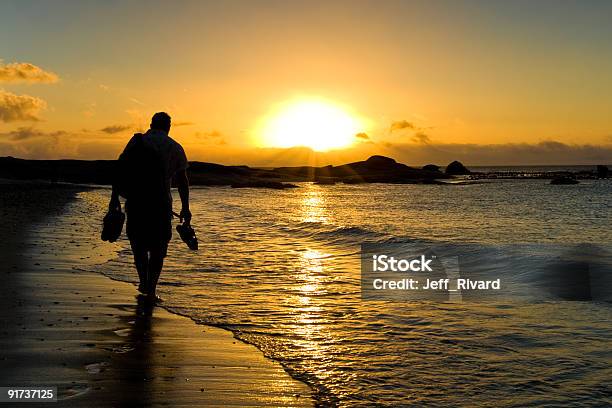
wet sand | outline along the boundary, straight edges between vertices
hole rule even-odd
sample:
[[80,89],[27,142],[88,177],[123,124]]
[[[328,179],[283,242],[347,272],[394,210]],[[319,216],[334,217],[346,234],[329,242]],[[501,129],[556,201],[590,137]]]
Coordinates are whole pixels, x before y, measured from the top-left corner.
[[98,274],[74,270],[74,258],[59,251],[51,254],[30,256],[35,235],[30,232],[37,223],[53,221],[78,191],[70,187],[53,188],[43,185],[0,184],[0,212],[3,216],[3,227],[0,231],[0,259],[2,282],[0,286],[0,386],[57,386],[61,406],[312,406],[311,391],[306,385],[289,377],[279,364],[268,359],[256,348],[234,339],[230,332],[209,326],[198,325],[187,318],[170,313],[159,307],[153,308],[136,295],[136,288],[132,284],[117,282]]

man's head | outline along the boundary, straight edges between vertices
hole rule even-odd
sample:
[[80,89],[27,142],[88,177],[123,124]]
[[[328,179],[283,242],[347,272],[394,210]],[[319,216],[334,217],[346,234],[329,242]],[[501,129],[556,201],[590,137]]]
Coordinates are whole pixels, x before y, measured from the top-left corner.
[[167,113],[163,112],[158,112],[153,115],[150,126],[152,130],[153,129],[161,130],[167,132],[169,132],[171,125],[171,117]]

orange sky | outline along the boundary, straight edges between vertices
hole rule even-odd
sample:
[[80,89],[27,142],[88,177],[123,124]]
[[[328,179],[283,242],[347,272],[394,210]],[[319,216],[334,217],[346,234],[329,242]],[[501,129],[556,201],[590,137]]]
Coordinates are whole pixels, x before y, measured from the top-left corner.
[[[0,37],[9,39],[0,48],[0,154],[34,158],[114,158],[134,131],[146,128],[151,114],[162,109],[172,115],[175,125],[170,134],[185,146],[190,159],[235,164],[300,164],[313,160],[337,162],[362,159],[372,154],[386,154],[413,165],[455,157],[477,164],[612,162],[612,76],[612,31],[606,17],[612,10],[612,4],[593,2],[420,2],[416,1],[286,2],[267,1],[189,2],[45,2],[11,1],[0,4]],[[301,149],[280,149],[268,145],[262,131],[280,103],[319,98],[359,119],[360,127],[350,147],[317,155]]]

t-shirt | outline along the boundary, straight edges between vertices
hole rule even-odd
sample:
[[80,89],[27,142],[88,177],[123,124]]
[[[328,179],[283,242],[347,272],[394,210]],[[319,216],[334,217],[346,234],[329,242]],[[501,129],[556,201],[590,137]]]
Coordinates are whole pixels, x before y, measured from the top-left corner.
[[[150,129],[141,137],[146,147],[150,147],[158,153],[165,170],[165,186],[171,204],[172,201],[171,190],[172,179],[177,173],[184,170],[188,167],[188,163],[186,155],[181,145],[173,139],[164,131],[156,129]],[[128,143],[124,150],[124,153],[132,147],[132,143]]]

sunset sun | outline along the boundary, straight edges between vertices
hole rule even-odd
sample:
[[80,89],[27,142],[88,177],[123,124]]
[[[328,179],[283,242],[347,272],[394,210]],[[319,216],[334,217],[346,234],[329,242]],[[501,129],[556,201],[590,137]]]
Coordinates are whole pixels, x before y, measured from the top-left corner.
[[327,101],[315,100],[302,100],[285,104],[267,119],[263,127],[262,134],[264,143],[268,146],[281,147],[305,146],[317,151],[322,151],[350,146],[354,140],[356,134],[362,130],[360,120],[341,107]]

